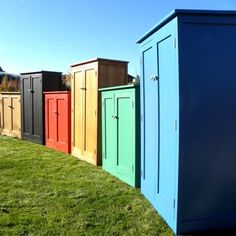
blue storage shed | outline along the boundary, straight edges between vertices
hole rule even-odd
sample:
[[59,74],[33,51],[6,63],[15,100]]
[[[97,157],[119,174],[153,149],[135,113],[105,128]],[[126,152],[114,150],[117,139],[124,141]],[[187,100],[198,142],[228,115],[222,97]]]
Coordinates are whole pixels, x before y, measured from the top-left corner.
[[141,88],[141,191],[153,205],[173,230],[177,234],[231,227],[236,227],[236,11],[211,11],[189,10],[175,10],[138,40],[140,47],[142,69]]

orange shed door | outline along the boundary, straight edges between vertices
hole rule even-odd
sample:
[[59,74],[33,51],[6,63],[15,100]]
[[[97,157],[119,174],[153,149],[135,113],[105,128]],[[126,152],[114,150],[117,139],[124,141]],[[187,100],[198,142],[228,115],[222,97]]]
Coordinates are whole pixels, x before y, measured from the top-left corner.
[[86,68],[82,68],[74,73],[73,88],[74,88],[73,97],[73,135],[73,154],[77,156],[82,159],[94,164],[96,163],[97,131],[97,86],[96,73],[94,68],[84,69]]
[[11,105],[11,100],[10,96],[6,95],[8,96],[4,96],[2,97],[2,101],[3,109],[2,107],[3,113],[3,132],[6,133],[11,133],[12,127],[12,122],[11,111],[12,103]]
[[93,160],[94,163],[96,159],[95,157],[96,153],[97,141],[97,92],[97,85],[95,75],[95,69],[85,70],[85,85],[86,89],[84,91],[85,95],[84,106],[84,113],[85,119],[84,117],[83,138],[83,151],[85,156],[89,159]]
[[20,99],[20,95],[16,96],[11,96],[11,101],[12,107],[11,106],[12,115],[12,134],[15,136],[20,138],[21,136],[21,114]]

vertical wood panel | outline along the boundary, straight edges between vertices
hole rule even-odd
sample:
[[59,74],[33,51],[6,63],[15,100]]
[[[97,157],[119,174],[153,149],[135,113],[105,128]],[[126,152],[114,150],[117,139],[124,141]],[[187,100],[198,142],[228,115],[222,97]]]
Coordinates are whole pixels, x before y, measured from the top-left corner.
[[30,76],[29,76],[22,79],[21,89],[22,93],[22,129],[23,133],[30,135],[32,132],[32,114],[31,95],[31,91],[30,93],[31,85],[31,80]]
[[12,123],[11,106],[11,98],[7,95],[5,96],[3,96],[3,124],[3,128],[5,131],[6,132],[10,132],[12,129]]
[[85,72],[86,90],[84,90],[85,96],[85,110],[84,115],[85,113],[84,122],[84,142],[83,151],[86,151],[88,156],[93,157],[95,149],[96,149],[96,136],[97,132],[96,125],[97,116],[96,118],[97,113],[96,109],[97,95],[97,90],[95,74],[95,69],[90,69],[92,70],[86,70]]
[[20,102],[19,100],[20,96],[13,96],[11,100],[12,106],[12,125],[13,131],[18,132],[20,132],[20,125],[21,127],[20,122],[21,122],[20,117]]
[[56,118],[57,116],[57,122],[56,120],[57,128],[57,142],[61,144],[62,145],[67,145],[68,141],[67,133],[68,131],[68,124],[67,126],[68,121],[67,106],[68,106],[67,97],[66,95],[62,94],[63,95],[58,95],[56,100],[57,102],[57,110],[56,108],[57,113]]
[[74,121],[73,119],[74,126],[74,130],[73,134],[74,138],[74,146],[77,148],[82,149],[83,145],[83,140],[82,136],[84,132],[83,127],[84,113],[83,115],[84,103],[84,90],[81,89],[85,86],[84,85],[83,71],[79,71],[75,73],[74,78],[74,90],[77,92],[74,92],[74,102],[73,100],[74,108]]

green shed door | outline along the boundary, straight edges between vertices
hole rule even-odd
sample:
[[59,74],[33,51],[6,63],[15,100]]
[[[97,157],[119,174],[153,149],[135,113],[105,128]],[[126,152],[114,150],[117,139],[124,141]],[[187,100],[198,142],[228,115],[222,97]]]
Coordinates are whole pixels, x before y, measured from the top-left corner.
[[120,179],[132,185],[136,184],[135,183],[135,168],[134,164],[135,160],[135,119],[134,114],[135,116],[134,108],[135,110],[135,105],[134,90],[119,90],[121,91],[116,91],[115,96],[115,122],[116,120],[117,142],[116,165],[117,175]]
[[102,98],[102,118],[103,116],[102,123],[102,156],[103,168],[107,171],[114,175],[115,169],[116,149],[116,134],[114,118],[113,119],[114,111],[114,91],[110,92],[103,93]]

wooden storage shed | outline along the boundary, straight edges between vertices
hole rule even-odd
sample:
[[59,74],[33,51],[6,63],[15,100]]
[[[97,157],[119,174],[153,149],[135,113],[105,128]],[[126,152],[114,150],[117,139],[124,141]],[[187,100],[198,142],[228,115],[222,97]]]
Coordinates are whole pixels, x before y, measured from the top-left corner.
[[139,116],[140,112],[139,105],[139,85],[132,85],[118,86],[101,89],[102,117],[102,165],[103,169],[134,187],[138,187],[140,183],[140,134],[139,130],[140,124]]
[[22,123],[22,139],[34,142],[40,144],[45,144],[45,136],[44,132],[45,128],[44,123],[44,102],[43,91],[57,91],[61,90],[62,84],[61,77],[61,73],[59,72],[40,71],[38,72],[21,73],[21,91],[22,97],[21,101],[22,117],[21,121]]
[[141,89],[141,190],[177,235],[198,231],[213,230],[231,227],[236,227],[236,147],[235,143],[236,137],[236,71],[235,67],[236,49],[235,39],[236,33],[236,11],[175,10],[148,32],[139,40],[142,64]]
[[70,91],[56,91],[54,92],[44,92],[45,100],[45,136],[46,146],[67,153],[71,153],[71,95]]
[[1,134],[7,135],[8,136],[21,138],[21,116],[20,99],[21,97],[20,92],[1,92],[0,95],[0,126]]
[[127,83],[127,66],[128,62],[123,61],[111,60],[99,58],[95,58],[90,60],[71,65],[72,83],[71,82],[72,101],[72,154],[79,158],[95,165],[99,165],[101,160],[101,140],[100,101],[98,89],[111,86],[123,85]]

